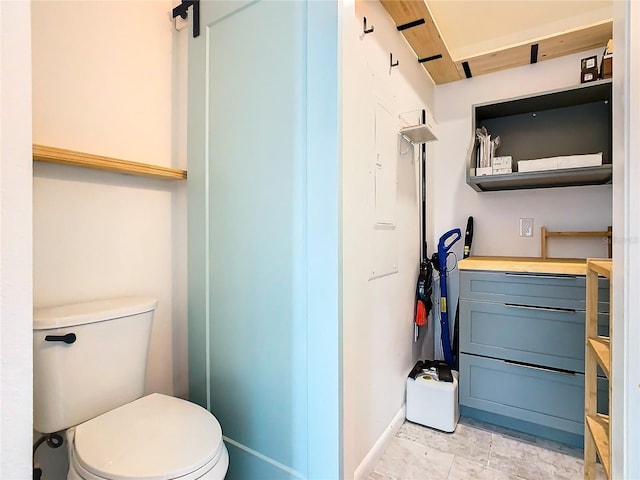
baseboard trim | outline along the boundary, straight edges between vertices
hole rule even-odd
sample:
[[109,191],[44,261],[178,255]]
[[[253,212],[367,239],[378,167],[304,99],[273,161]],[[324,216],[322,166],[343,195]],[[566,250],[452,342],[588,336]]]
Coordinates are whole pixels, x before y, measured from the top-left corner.
[[402,425],[405,419],[406,409],[406,403],[400,409],[364,458],[354,472],[354,480],[366,480],[374,470],[377,463],[384,453],[385,450],[395,435]]

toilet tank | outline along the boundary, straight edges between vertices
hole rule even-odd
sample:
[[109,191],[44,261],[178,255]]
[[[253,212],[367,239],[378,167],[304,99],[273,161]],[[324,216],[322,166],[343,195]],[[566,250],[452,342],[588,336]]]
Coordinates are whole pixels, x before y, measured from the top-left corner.
[[50,433],[64,430],[141,397],[144,391],[148,347],[154,310],[157,304],[157,299],[145,297],[124,297],[34,310],[33,328],[34,386],[34,430],[43,433]]

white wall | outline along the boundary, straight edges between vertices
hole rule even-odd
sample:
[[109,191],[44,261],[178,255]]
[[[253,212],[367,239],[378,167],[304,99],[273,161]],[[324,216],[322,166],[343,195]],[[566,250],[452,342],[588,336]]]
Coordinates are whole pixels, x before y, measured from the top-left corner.
[[[442,85],[436,87],[436,117],[439,123],[440,141],[435,144],[431,190],[435,206],[434,219],[435,242],[447,230],[458,227],[464,232],[467,216],[475,217],[472,255],[540,256],[540,226],[553,230],[603,230],[612,223],[612,186],[595,186],[491,192],[476,192],[466,184],[465,171],[471,135],[472,105],[561,88],[579,83],[580,59],[590,55],[601,55],[602,49],[590,51]],[[548,246],[549,256],[570,257],[607,256],[606,246],[600,239],[578,240],[573,242],[551,239]],[[519,219],[521,218],[534,218],[534,237],[519,237]],[[459,257],[463,246],[460,241],[455,249]]]
[[32,402],[32,285],[31,262],[32,243],[31,222],[32,208],[31,189],[31,65],[27,60],[30,55],[30,6],[28,2],[0,2],[0,69],[1,73],[0,92],[1,109],[0,126],[0,414],[0,479],[31,478]]
[[614,21],[615,56],[614,93],[614,209],[612,341],[612,364],[611,449],[612,453],[611,464],[612,478],[640,478],[640,458],[637,454],[640,450],[640,356],[638,346],[640,335],[640,278],[637,267],[640,260],[640,192],[637,187],[640,174],[640,87],[640,5],[636,2],[616,2]]
[[[397,255],[397,273],[371,280],[372,260],[378,253],[375,246],[381,237],[374,230],[372,172],[375,168],[376,155],[374,135],[375,110],[378,100],[391,111],[394,124],[388,133],[392,142],[396,143],[399,126],[398,114],[433,106],[433,85],[382,6],[377,2],[344,2],[342,15],[343,25],[342,97],[343,107],[342,193],[343,329],[344,479],[354,478],[354,472],[366,475],[370,458],[361,464],[403,406],[406,377],[419,354],[419,345],[413,344],[413,308],[419,256],[418,178],[416,161],[419,157],[419,147],[413,149],[403,140],[397,145],[400,152],[397,159],[397,246],[391,246],[381,253]],[[365,36],[362,32],[364,15],[375,31]],[[389,52],[400,62],[398,67],[389,68]]]
[[[35,1],[33,5],[33,139],[34,143],[176,168],[185,168],[184,157],[176,153],[173,123],[173,26],[167,15],[172,6],[171,1],[131,2],[97,2]],[[36,163],[34,183],[34,302],[37,307],[115,295],[144,294],[158,297],[160,302],[155,317],[148,372],[148,390],[171,393],[173,389],[172,364],[172,321],[182,322],[186,318],[174,318],[174,284],[186,283],[184,276],[174,276],[174,270],[183,264],[183,252],[176,250],[176,242],[182,242],[184,210],[176,210],[177,200],[183,193],[184,183],[141,178],[90,170]]]
[[[176,32],[169,14],[174,3],[169,0],[139,2],[133,0],[121,2],[97,1],[93,2],[35,1],[32,5],[33,74],[33,143],[175,168],[186,168],[186,151],[184,135],[184,85],[186,74],[184,51],[187,31]],[[33,183],[34,305],[39,307],[120,295],[149,295],[159,299],[152,332],[145,390],[185,396],[187,391],[186,311],[186,184],[182,181],[167,181],[35,162]]]

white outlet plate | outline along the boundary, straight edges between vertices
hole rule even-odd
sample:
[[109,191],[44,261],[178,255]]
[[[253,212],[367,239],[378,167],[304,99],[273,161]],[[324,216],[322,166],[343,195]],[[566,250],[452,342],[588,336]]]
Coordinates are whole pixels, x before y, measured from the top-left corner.
[[520,218],[519,225],[519,235],[522,237],[533,237],[533,226],[534,222],[533,218]]

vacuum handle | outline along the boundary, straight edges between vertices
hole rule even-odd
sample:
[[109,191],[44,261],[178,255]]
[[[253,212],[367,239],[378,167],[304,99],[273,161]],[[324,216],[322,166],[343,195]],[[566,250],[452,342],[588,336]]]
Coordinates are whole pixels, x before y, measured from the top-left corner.
[[[449,231],[440,237],[440,242],[438,245],[438,256],[442,252],[447,253],[454,243],[455,243],[462,238],[462,234],[459,228],[455,228]],[[456,237],[452,240],[451,239],[452,237]]]
[[464,245],[463,258],[468,258],[470,255],[471,246],[473,238],[473,216],[469,216],[467,221],[467,225],[466,227]]

